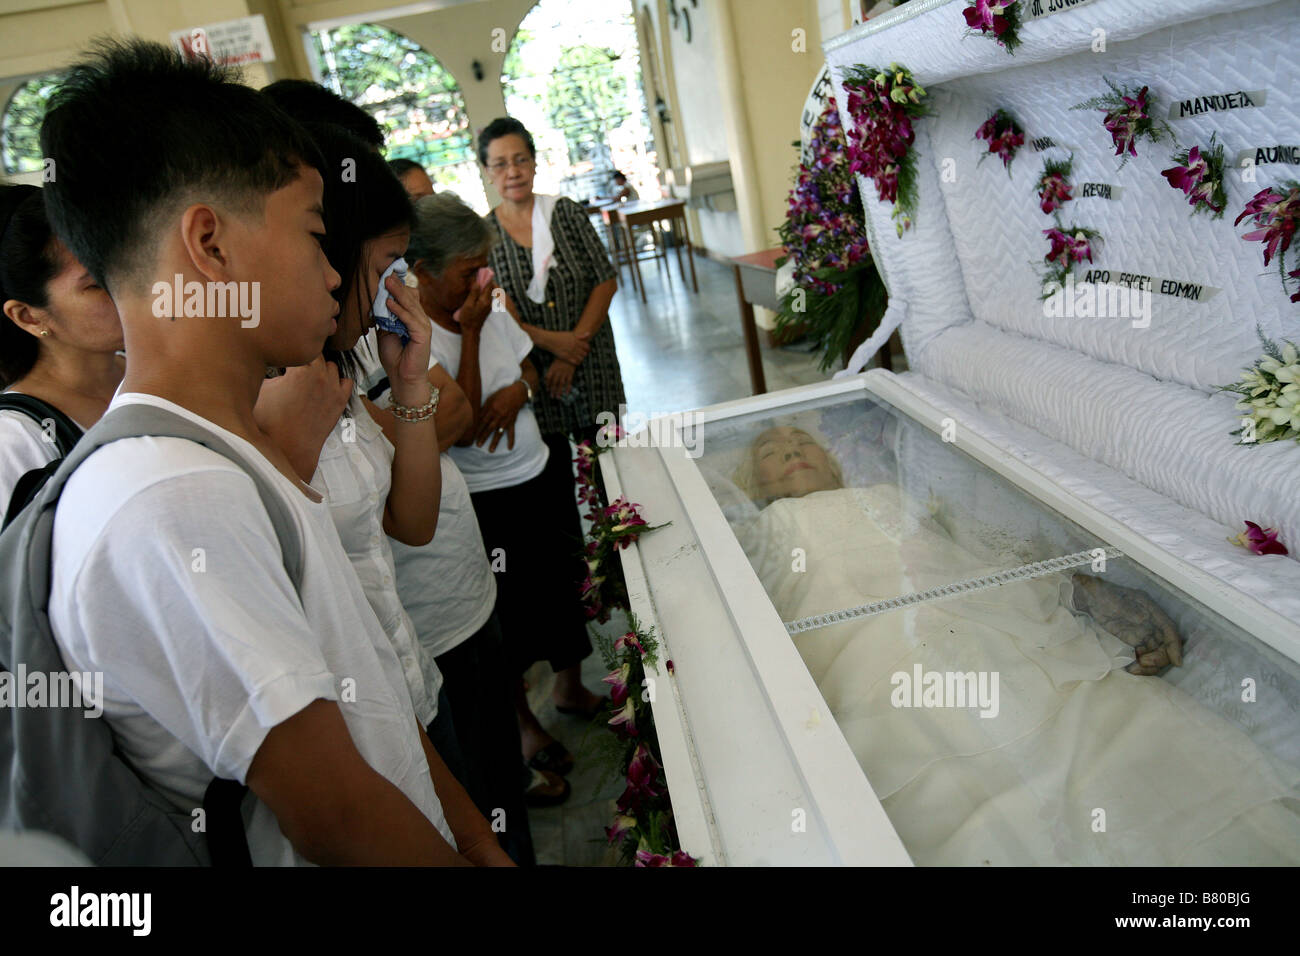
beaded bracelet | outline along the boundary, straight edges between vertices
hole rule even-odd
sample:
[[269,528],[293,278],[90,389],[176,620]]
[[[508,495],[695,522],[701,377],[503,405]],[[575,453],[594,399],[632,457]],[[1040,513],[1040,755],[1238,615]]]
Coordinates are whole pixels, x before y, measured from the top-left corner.
[[418,423],[434,418],[438,404],[440,391],[437,387],[431,387],[431,397],[425,405],[418,407],[409,407],[394,403],[390,405],[390,410],[398,421],[410,423]]

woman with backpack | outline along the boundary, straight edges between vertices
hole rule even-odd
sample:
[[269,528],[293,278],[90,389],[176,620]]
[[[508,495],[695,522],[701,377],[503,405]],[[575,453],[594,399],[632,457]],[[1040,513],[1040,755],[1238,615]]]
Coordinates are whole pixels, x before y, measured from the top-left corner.
[[103,415],[124,375],[123,336],[118,314],[110,297],[54,235],[45,214],[41,190],[33,185],[0,185],[0,306],[5,314],[0,326],[0,429],[0,509],[6,509],[21,477],[64,456],[80,435]]

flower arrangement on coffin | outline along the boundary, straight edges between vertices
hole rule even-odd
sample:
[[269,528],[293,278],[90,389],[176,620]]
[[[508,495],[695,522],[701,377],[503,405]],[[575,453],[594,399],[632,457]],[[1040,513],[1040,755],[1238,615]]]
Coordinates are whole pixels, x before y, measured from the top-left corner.
[[1048,159],[1045,163],[1037,184],[1040,208],[1045,213],[1050,214],[1060,209],[1065,203],[1073,200],[1069,178],[1072,174],[1072,157],[1064,160],[1056,160]]
[[1011,114],[999,108],[979,127],[975,134],[977,139],[985,139],[989,142],[988,152],[980,156],[980,163],[990,154],[997,154],[1002,160],[1005,168],[1009,171],[1009,167],[1017,151],[1024,143],[1025,139],[1023,130]]
[[1212,212],[1215,220],[1223,217],[1227,201],[1223,183],[1224,173],[1224,149],[1213,134],[1204,154],[1197,145],[1177,153],[1173,159],[1175,165],[1161,173],[1172,187],[1183,191],[1193,209],[1193,214],[1206,211]]
[[977,31],[984,36],[992,35],[999,45],[1003,46],[1011,54],[1020,44],[1018,33],[1020,25],[1020,10],[1018,0],[974,0],[963,11],[963,15],[969,29],[973,32]]
[[1241,436],[1236,444],[1259,444],[1291,439],[1300,440],[1300,352],[1295,343],[1288,341],[1281,346],[1269,339],[1258,327],[1257,332],[1265,352],[1254,365],[1246,368],[1242,380],[1219,389],[1241,396],[1236,408],[1243,413],[1243,426],[1230,434]]
[[1103,125],[1111,135],[1117,156],[1124,156],[1119,168],[1125,165],[1129,157],[1137,155],[1136,146],[1138,140],[1145,139],[1155,143],[1167,138],[1174,140],[1173,132],[1167,123],[1154,118],[1155,99],[1146,85],[1137,90],[1119,87],[1108,78],[1104,79],[1111,92],[1075,105],[1071,109],[1096,109],[1104,112]]
[[1063,230],[1059,225],[1042,231],[1050,242],[1050,248],[1044,259],[1049,267],[1043,276],[1044,291],[1043,298],[1048,298],[1052,291],[1064,285],[1066,278],[1078,263],[1086,261],[1091,263],[1094,249],[1100,244],[1100,234],[1094,230],[1076,225]]
[[657,643],[652,633],[644,632],[629,613],[629,631],[611,643],[597,638],[603,658],[614,669],[603,681],[609,684],[615,713],[608,723],[615,734],[614,752],[618,768],[626,779],[626,788],[616,803],[614,823],[605,829],[607,841],[620,847],[624,862],[640,867],[697,867],[698,861],[680,849],[651,710],[653,695],[645,675],[645,666],[657,666]]
[[[594,475],[596,459],[623,434],[617,426],[599,432],[595,448],[587,440],[579,444],[576,461],[579,498],[588,508],[586,515],[592,522],[586,551],[589,573],[582,590],[588,618],[607,621],[614,606],[624,609],[629,630],[614,641],[594,632],[593,639],[611,673],[603,680],[611,686],[612,714],[606,723],[613,732],[605,747],[610,766],[626,778],[626,788],[618,800],[613,825],[605,829],[608,840],[621,846],[625,862],[641,866],[695,866],[697,861],[680,849],[656,734],[645,666],[657,666],[657,640],[639,626],[628,608],[626,586],[614,552],[664,525],[649,526],[639,512],[640,507],[621,497],[602,509]],[[671,676],[673,669],[671,660],[666,665]]]
[[[1290,272],[1286,272],[1285,259],[1300,220],[1300,182],[1288,181],[1277,187],[1268,187],[1258,192],[1247,204],[1233,224],[1238,224],[1249,216],[1259,228],[1242,236],[1242,240],[1265,242],[1264,263],[1266,267],[1275,255],[1285,291],[1288,278],[1300,280],[1300,267]],[[1292,302],[1300,302],[1300,288],[1290,297]]]
[[926,94],[906,68],[894,63],[886,70],[858,65],[845,72],[843,85],[848,94],[846,106],[854,124],[847,136],[847,153],[852,173],[862,173],[875,183],[879,199],[894,204],[892,216],[899,236],[912,225],[917,202],[916,161],[912,147],[915,137],[913,122],[931,112],[924,102]]
[[626,584],[615,556],[616,552],[629,546],[645,533],[657,530],[665,525],[650,526],[640,513],[641,506],[622,497],[602,508],[594,477],[594,463],[599,452],[586,441],[579,443],[575,461],[580,503],[588,507],[585,517],[592,522],[584,555],[588,573],[581,586],[581,597],[588,619],[603,623],[609,620],[611,608],[627,606]]
[[795,188],[790,192],[786,221],[777,229],[787,256],[779,262],[792,261],[795,285],[784,295],[775,320],[778,333],[797,328],[815,342],[822,354],[820,368],[825,371],[846,351],[851,339],[865,321],[872,328],[884,313],[886,293],[870,253],[857,181],[850,168],[839,114],[832,97],[816,123],[809,144],[809,159],[799,167]]
[[1247,520],[1245,523],[1247,530],[1232,538],[1226,539],[1231,543],[1237,545],[1260,555],[1269,554],[1288,555],[1289,551],[1278,539],[1278,532],[1271,528],[1263,528],[1257,523]]

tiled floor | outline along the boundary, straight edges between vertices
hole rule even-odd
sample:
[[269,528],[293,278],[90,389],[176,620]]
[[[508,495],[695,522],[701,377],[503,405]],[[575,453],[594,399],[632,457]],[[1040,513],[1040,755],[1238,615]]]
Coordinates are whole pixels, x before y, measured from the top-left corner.
[[[630,409],[647,415],[680,411],[744,397],[751,393],[732,268],[697,257],[700,294],[691,293],[672,260],[670,277],[653,265],[643,269],[649,301],[644,306],[630,283],[623,286],[613,301],[611,316]],[[560,807],[530,811],[530,821],[539,864],[613,865],[618,861],[604,838],[604,827],[612,822],[614,803],[625,783],[601,764],[596,754],[597,738],[609,732],[599,725],[589,727],[579,719],[558,714],[551,701],[553,677],[548,664],[538,663],[528,673],[530,704],[544,726],[574,753],[578,763],[569,777],[573,790],[570,799]],[[823,380],[814,357],[801,350],[763,349],[768,388],[772,391]],[[600,682],[607,672],[597,651],[584,662],[584,683],[596,693],[606,689]],[[621,634],[621,618],[616,616],[604,629]]]

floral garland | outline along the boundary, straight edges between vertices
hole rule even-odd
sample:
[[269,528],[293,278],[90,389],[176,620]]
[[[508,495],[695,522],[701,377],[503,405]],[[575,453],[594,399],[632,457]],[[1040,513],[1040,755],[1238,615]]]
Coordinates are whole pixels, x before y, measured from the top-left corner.
[[1257,326],[1257,333],[1265,352],[1254,365],[1246,368],[1242,380],[1218,389],[1241,396],[1236,408],[1250,420],[1230,434],[1241,436],[1237,444],[1260,444],[1292,439],[1300,442],[1300,351],[1295,343],[1287,341],[1281,346],[1271,340]]
[[[633,692],[637,688],[649,688],[644,667],[657,665],[657,642],[652,634],[641,629],[628,608],[626,585],[614,554],[645,534],[666,525],[650,526],[640,514],[640,506],[620,497],[603,509],[594,476],[595,459],[612,444],[609,430],[602,430],[594,449],[588,441],[580,442],[576,459],[579,501],[588,506],[587,517],[593,522],[585,554],[589,572],[581,591],[589,620],[608,621],[611,607],[622,606],[630,629],[611,643],[598,633],[593,636],[606,664],[613,669],[603,682],[610,684],[613,713],[607,723],[616,736],[611,748],[611,762],[626,779],[626,789],[617,800],[614,823],[604,831],[610,843],[619,845],[625,862],[640,867],[695,867],[698,861],[680,849],[653,719],[651,691]],[[616,425],[611,435],[616,438],[622,434]],[[667,671],[673,673],[672,661],[667,662]]]
[[999,108],[979,127],[975,134],[977,139],[985,139],[989,142],[988,152],[980,156],[980,163],[990,154],[996,154],[1002,159],[1004,166],[1008,171],[1016,152],[1024,143],[1025,139],[1023,130],[1011,114]]
[[[1234,225],[1240,224],[1242,220],[1251,217],[1259,228],[1242,236],[1242,240],[1265,242],[1264,263],[1266,267],[1275,255],[1285,291],[1288,278],[1300,280],[1300,267],[1288,273],[1285,268],[1285,258],[1300,222],[1300,182],[1286,181],[1280,187],[1268,187],[1257,193],[1246,205],[1243,211],[1235,220]],[[1300,289],[1290,297],[1292,302],[1300,302]]]
[[1100,243],[1099,233],[1086,227],[1072,226],[1064,230],[1059,226],[1043,230],[1050,243],[1050,248],[1043,260],[1050,265],[1043,277],[1044,289],[1043,298],[1048,298],[1051,293],[1062,286],[1076,264],[1084,261],[1092,262],[1093,248]]
[[1146,85],[1135,91],[1131,88],[1121,88],[1109,79],[1104,79],[1111,92],[1075,105],[1071,109],[1096,109],[1104,112],[1103,126],[1111,134],[1116,156],[1124,156],[1119,168],[1125,165],[1129,157],[1137,155],[1136,144],[1139,139],[1147,139],[1154,143],[1167,138],[1174,140],[1173,132],[1168,124],[1152,117],[1155,101]]
[[974,0],[962,12],[970,31],[976,31],[985,36],[992,34],[997,43],[1011,53],[1021,44],[1018,33],[1021,24],[1018,0]]
[[931,112],[922,101],[926,94],[906,68],[894,63],[886,70],[857,65],[846,72],[843,87],[848,92],[847,109],[855,125],[846,138],[851,173],[862,173],[874,182],[880,200],[894,204],[893,218],[899,236],[912,225],[918,197],[913,121]]
[[1072,157],[1064,160],[1056,160],[1048,159],[1045,163],[1037,184],[1040,208],[1045,214],[1050,214],[1060,209],[1065,203],[1073,200],[1069,178],[1072,174]]
[[1212,212],[1215,220],[1223,217],[1227,201],[1223,183],[1224,173],[1224,150],[1212,133],[1210,143],[1203,155],[1198,145],[1177,153],[1173,158],[1174,166],[1161,172],[1172,187],[1183,191],[1193,209],[1192,215],[1206,211]]
[[818,120],[809,143],[809,159],[800,165],[795,187],[789,195],[787,217],[778,230],[788,260],[793,261],[795,285],[784,296],[776,317],[776,329],[800,328],[822,351],[821,368],[825,372],[844,351],[863,317],[876,322],[885,310],[885,290],[870,254],[857,180],[850,170],[839,113],[832,97]]

